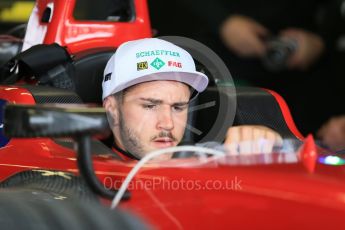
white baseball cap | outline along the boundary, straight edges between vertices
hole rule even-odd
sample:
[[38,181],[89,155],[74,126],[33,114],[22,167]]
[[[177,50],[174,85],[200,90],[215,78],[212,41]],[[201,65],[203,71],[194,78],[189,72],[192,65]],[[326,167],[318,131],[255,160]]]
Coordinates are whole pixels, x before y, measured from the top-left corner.
[[102,100],[103,100],[108,96],[114,94],[134,85],[145,82],[157,80],[172,80],[185,83],[192,87],[199,92],[201,92],[205,90],[208,84],[208,78],[205,74],[196,71],[195,64],[191,55],[183,49],[167,41],[156,38],[147,38],[143,39],[126,42],[120,45],[115,53],[108,62],[104,71],[104,75],[102,84],[103,92]]

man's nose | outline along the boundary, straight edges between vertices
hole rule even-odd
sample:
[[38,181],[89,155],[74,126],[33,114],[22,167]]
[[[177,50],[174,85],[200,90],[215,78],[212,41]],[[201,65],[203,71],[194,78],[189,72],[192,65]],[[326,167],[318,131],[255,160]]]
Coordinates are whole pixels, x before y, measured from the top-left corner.
[[169,109],[165,109],[161,111],[160,112],[158,116],[158,129],[171,130],[174,128],[174,124],[173,120],[172,111]]

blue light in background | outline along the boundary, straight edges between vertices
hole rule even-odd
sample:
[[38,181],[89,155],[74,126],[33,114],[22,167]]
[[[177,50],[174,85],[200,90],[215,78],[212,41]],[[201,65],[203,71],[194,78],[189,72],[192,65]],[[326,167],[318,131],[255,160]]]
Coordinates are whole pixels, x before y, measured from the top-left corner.
[[319,158],[319,162],[324,164],[331,165],[345,165],[345,160],[337,156],[327,156],[325,157],[321,157]]

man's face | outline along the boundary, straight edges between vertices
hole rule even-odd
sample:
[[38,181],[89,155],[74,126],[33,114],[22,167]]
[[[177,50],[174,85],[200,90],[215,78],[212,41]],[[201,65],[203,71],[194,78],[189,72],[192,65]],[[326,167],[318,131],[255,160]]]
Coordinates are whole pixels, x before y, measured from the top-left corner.
[[[121,100],[117,100],[112,96],[105,101],[106,110],[112,114],[113,121],[112,128],[115,137],[115,141],[118,146],[141,158],[147,153],[151,151],[163,148],[175,146],[180,142],[183,136],[187,121],[188,105],[190,95],[190,91],[188,86],[182,83],[174,81],[153,81],[136,85],[132,87],[127,91]],[[166,156],[165,159],[170,158],[170,156]],[[112,104],[115,106],[110,106]]]

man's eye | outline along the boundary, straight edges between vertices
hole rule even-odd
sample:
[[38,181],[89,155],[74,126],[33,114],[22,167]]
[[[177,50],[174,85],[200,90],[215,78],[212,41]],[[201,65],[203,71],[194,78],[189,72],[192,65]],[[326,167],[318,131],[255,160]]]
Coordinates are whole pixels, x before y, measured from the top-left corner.
[[144,104],[143,107],[145,109],[153,109],[157,106],[154,104]]
[[182,111],[186,109],[186,106],[174,106],[173,109],[178,112]]

